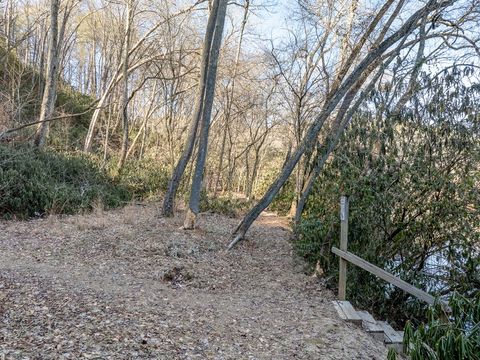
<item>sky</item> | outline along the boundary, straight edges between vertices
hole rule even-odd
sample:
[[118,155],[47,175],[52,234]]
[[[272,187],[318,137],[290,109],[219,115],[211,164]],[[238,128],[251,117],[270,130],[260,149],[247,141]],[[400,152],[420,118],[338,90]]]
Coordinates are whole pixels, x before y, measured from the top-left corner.
[[285,32],[285,22],[288,17],[289,12],[288,9],[291,5],[292,0],[276,0],[276,4],[271,6],[268,10],[264,10],[258,11],[258,15],[252,18],[252,25],[257,26],[257,30],[259,30],[265,37],[269,38],[271,37],[275,39],[276,38],[282,37]]
[[[255,36],[259,42],[273,38],[273,39],[278,41],[285,37],[287,31],[286,28],[285,21],[289,13],[288,9],[295,0],[252,0],[252,11],[249,16],[247,24],[247,36]],[[235,25],[237,28],[243,15],[243,8],[233,5],[230,5],[229,14],[234,17]],[[259,8],[255,6],[258,2],[264,4],[268,2],[272,4],[265,8]]]

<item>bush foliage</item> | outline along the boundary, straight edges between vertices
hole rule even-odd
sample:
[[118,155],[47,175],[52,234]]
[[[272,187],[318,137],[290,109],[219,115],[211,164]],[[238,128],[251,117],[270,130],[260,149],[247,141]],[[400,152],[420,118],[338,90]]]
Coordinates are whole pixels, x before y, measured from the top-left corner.
[[405,353],[413,360],[462,360],[467,359],[476,360],[480,360],[480,296],[470,299],[456,294],[450,298],[449,305],[453,312],[446,318],[439,304],[429,308],[428,313],[427,322],[419,326],[416,330],[412,327],[411,323],[407,323],[405,330]]
[[[480,164],[478,136],[480,125],[477,109],[469,105],[478,100],[478,89],[454,82],[456,74],[450,74],[446,79],[424,89],[422,102],[415,109],[393,116],[379,105],[368,107],[358,112],[350,127],[345,133],[331,161],[326,164],[307,205],[302,222],[297,228],[296,250],[313,264],[318,261],[327,276],[328,284],[335,289],[337,283],[338,259],[329,251],[333,245],[338,246],[340,229],[339,200],[342,194],[350,195],[349,250],[368,261],[399,276],[408,282],[433,294],[444,297],[456,292],[468,298],[476,297],[480,291],[480,205],[480,175],[478,171]],[[409,317],[416,326],[426,319],[426,305],[398,289],[351,265],[348,272],[347,297],[360,308],[374,312],[381,318],[390,320],[398,329]],[[445,97],[442,86],[452,92]],[[373,94],[379,103],[383,94]]]
[[56,213],[72,214],[91,209],[94,204],[100,201],[107,208],[119,206],[130,200],[132,195],[126,186],[116,183],[91,159],[83,155],[77,154],[66,154],[50,151],[40,151],[27,146],[8,146],[0,145],[0,215],[6,218],[26,218]]
[[[159,194],[166,191],[168,185],[169,175],[167,170],[163,168],[154,159],[147,158],[139,160],[127,161],[122,169],[120,176],[118,177],[118,181],[129,190],[133,197],[140,199],[145,199],[158,198]],[[116,158],[109,163],[112,167],[111,171],[114,172],[117,162]]]

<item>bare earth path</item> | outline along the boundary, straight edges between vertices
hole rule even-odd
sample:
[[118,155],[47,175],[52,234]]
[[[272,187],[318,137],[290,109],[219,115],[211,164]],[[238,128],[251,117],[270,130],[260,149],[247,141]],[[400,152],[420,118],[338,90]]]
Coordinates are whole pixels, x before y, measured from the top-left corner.
[[0,359],[386,359],[386,351],[382,343],[376,342],[360,329],[340,321],[331,305],[332,294],[323,288],[318,280],[304,275],[292,252],[285,220],[264,215],[254,227],[247,240],[231,252],[225,252],[226,239],[238,221],[217,215],[202,214],[198,230],[187,232],[180,230],[181,218],[169,219],[156,218],[154,207],[131,206],[124,209],[100,214],[59,218],[55,217],[27,222],[0,222]]

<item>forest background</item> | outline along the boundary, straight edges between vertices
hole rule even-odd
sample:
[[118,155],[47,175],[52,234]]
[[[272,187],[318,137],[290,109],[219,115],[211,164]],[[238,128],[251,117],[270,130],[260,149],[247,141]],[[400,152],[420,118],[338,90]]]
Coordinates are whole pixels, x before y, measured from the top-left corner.
[[[244,238],[249,227],[264,208],[292,217],[295,247],[311,266],[307,271],[321,271],[328,286],[336,287],[337,260],[329,251],[339,238],[338,202],[341,194],[351,197],[349,247],[353,253],[444,299],[456,294],[466,299],[478,299],[480,288],[480,171],[479,112],[480,6],[476,0],[446,1],[266,1],[244,0],[235,4],[224,1],[106,0],[2,0],[0,23],[0,214],[9,220],[88,211],[95,207],[119,207],[131,201],[160,201],[159,216],[172,216],[177,202],[187,208],[185,228],[194,228],[199,212],[212,211],[244,218],[228,243],[232,247]],[[349,272],[348,298],[356,304],[402,326],[408,318],[416,324],[426,320],[425,304],[359,270]]]

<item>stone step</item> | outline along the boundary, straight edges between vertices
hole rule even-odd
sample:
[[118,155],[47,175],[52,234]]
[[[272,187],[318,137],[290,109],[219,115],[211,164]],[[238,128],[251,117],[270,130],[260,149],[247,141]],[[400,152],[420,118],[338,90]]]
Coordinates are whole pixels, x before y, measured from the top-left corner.
[[361,325],[362,323],[362,319],[352,306],[350,302],[346,301],[342,301],[336,300],[334,301],[332,301],[332,302],[340,317],[345,320],[353,323]]

